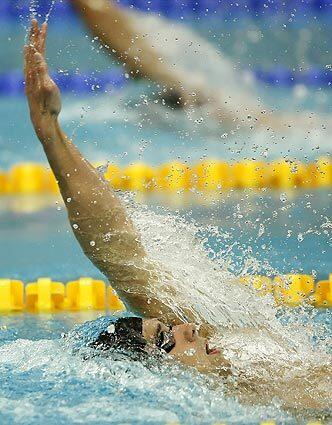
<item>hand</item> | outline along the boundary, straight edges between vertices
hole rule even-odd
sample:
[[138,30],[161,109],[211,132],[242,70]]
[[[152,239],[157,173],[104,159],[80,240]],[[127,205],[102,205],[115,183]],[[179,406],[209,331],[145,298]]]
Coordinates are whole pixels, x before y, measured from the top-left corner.
[[61,98],[59,89],[49,75],[47,64],[45,58],[45,47],[47,31],[47,24],[43,23],[40,29],[36,19],[32,20],[29,38],[29,44],[24,47],[24,64],[25,88],[30,110],[30,116],[39,139],[44,140],[49,139],[53,136],[55,125],[61,109]]

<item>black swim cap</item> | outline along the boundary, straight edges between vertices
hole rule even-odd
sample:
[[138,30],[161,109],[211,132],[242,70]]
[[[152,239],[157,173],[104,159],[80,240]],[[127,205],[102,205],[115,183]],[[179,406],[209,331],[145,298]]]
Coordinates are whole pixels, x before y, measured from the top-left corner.
[[126,317],[117,319],[114,323],[110,324],[106,330],[101,333],[98,337],[91,345],[93,347],[102,350],[127,350],[139,352],[143,352],[147,342],[143,336],[143,320],[138,317]]

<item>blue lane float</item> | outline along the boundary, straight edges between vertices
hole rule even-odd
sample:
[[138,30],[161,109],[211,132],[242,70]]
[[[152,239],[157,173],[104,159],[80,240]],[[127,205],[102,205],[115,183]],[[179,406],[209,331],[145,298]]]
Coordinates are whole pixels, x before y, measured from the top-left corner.
[[326,68],[321,68],[313,67],[305,71],[294,71],[280,66],[271,70],[257,69],[253,71],[256,79],[268,85],[288,87],[300,84],[310,87],[332,88],[332,69]]
[[[75,72],[61,73],[50,73],[59,86],[62,92],[66,93],[85,94],[90,94],[96,92],[102,92],[106,93],[122,88],[129,80],[122,70],[117,69],[113,69],[103,72],[79,73]],[[332,69],[328,69],[312,68],[306,71],[296,72],[282,67],[278,67],[273,70],[255,69],[254,74],[257,80],[267,85],[271,86],[290,87],[298,84],[302,84],[311,87],[316,87],[327,88],[332,87]],[[24,81],[21,71],[13,71],[0,74],[0,96],[16,96],[24,93]]]
[[[110,92],[114,90],[122,88],[126,83],[127,79],[124,73],[114,69],[101,73],[51,73],[52,77],[63,93],[88,94],[95,92]],[[21,71],[11,71],[11,72],[0,74],[0,95],[5,96],[14,96],[24,94],[24,80]]]
[[96,72],[88,73],[52,73],[52,77],[63,92],[83,93],[90,93],[102,91],[107,92],[121,88],[125,85],[127,79],[123,73],[115,69],[100,73],[94,73]]
[[[239,16],[243,15],[258,16],[264,16],[294,13],[299,16],[303,16],[320,14],[326,16],[328,13],[332,18],[332,5],[331,0],[240,0],[233,1],[218,0],[115,0],[120,6],[134,8],[144,11],[161,13],[166,16],[181,19],[187,16],[194,16],[199,17],[212,15],[227,16]],[[31,13],[31,9],[28,1],[16,0],[1,0],[0,5],[0,19],[6,20],[13,19],[27,19]],[[52,11],[52,16],[64,18],[71,17],[76,14],[68,0],[57,0]],[[51,4],[51,0],[39,0],[35,10],[38,16],[44,17],[48,12]]]

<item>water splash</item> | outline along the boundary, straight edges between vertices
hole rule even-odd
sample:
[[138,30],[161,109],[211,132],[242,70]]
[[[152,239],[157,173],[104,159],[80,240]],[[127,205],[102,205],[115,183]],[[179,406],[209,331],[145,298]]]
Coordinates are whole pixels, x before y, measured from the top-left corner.
[[265,304],[266,311],[259,309],[260,301],[252,290],[243,286],[239,287],[235,276],[226,269],[227,259],[215,257],[212,261],[208,256],[203,243],[198,237],[198,233],[202,230],[194,222],[189,223],[185,220],[170,214],[164,215],[159,215],[141,206],[135,206],[131,211],[134,220],[142,236],[143,242],[151,258],[155,260],[171,273],[174,280],[174,285],[181,296],[178,302],[178,309],[182,305],[187,305],[189,299],[192,304],[206,320],[215,325],[225,327],[235,325],[242,326],[257,325],[263,321],[270,320],[275,314],[272,300],[267,300]]
[[[281,311],[275,305],[271,295],[259,297],[253,289],[240,284],[237,277],[228,271],[229,258],[216,255],[213,259],[209,258],[206,247],[198,236],[202,229],[195,223],[165,212],[158,214],[144,207],[131,204],[130,211],[133,220],[142,235],[142,241],[150,257],[171,273],[172,280],[164,274],[153,290],[175,311],[180,311],[184,307],[198,313],[206,321],[220,330],[213,342],[224,348],[225,355],[231,360],[234,375],[238,377],[237,384],[252,385],[263,400],[273,394],[283,400],[292,399],[292,395],[298,391],[306,392],[321,408],[329,392],[328,371],[331,366],[331,360],[327,352],[330,339],[320,340],[319,344],[313,345],[316,331],[311,319],[307,320],[311,313],[300,308],[296,312],[297,322],[282,324],[279,318]],[[177,293],[177,298],[167,299],[161,288],[165,284],[165,275],[168,285],[172,285]],[[219,229],[204,229],[205,234],[212,230],[215,236],[223,238]],[[258,260],[252,257],[250,250],[246,253],[248,263],[254,263]],[[297,383],[299,376],[311,376],[301,384]],[[315,385],[319,386],[320,392],[316,399]]]
[[[211,423],[223,420],[228,423],[247,424],[256,424],[259,418],[273,417],[280,420],[284,424],[292,424],[290,416],[274,407],[242,406],[235,400],[226,397],[222,386],[216,387],[214,380],[182,368],[174,364],[157,365],[147,368],[140,363],[129,360],[109,357],[97,357],[84,360],[79,356],[74,356],[58,341],[44,339],[36,341],[20,339],[0,346],[0,375],[3,382],[11,382],[11,385],[3,385],[0,399],[1,415],[15,423],[26,423],[26,414],[29,413],[29,420],[34,423],[45,423],[72,424],[84,421],[86,423],[109,422],[110,417],[116,423],[131,423],[135,417],[135,424],[153,423],[157,425],[172,422],[191,424],[205,424],[207,420]],[[16,390],[19,395],[19,401],[15,398]],[[133,400],[139,403],[139,410]]]
[[39,4],[38,0],[30,0],[29,11],[29,15],[30,20],[35,18],[37,17]]
[[49,19],[50,16],[52,12],[57,0],[52,0],[49,10],[46,15],[45,18],[45,22],[48,23]]

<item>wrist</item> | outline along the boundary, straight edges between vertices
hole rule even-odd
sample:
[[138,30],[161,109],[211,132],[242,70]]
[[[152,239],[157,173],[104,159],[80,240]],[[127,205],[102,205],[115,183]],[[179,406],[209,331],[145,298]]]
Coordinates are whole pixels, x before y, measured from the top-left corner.
[[31,117],[32,122],[36,133],[41,143],[45,143],[50,142],[57,138],[58,134],[59,126],[57,117],[48,115],[49,116],[45,115],[41,117],[38,117],[38,119],[34,119],[34,117]]

